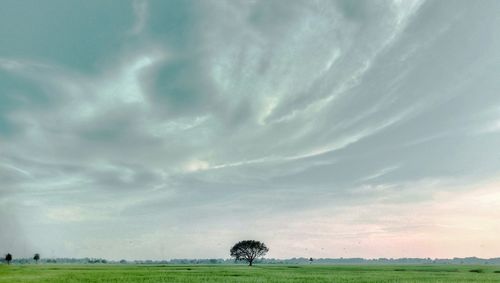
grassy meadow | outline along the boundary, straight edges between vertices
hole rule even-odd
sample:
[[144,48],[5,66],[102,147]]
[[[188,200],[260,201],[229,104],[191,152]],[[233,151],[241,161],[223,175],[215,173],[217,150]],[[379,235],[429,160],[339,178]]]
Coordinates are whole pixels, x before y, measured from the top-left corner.
[[357,266],[329,265],[258,265],[251,267],[240,265],[104,265],[53,265],[36,264],[31,265],[0,265],[0,283],[15,282],[49,282],[53,283],[62,282],[250,282],[254,283],[261,282],[416,282],[500,282],[500,266],[463,266],[451,265],[389,266],[385,265],[371,266],[361,265]]

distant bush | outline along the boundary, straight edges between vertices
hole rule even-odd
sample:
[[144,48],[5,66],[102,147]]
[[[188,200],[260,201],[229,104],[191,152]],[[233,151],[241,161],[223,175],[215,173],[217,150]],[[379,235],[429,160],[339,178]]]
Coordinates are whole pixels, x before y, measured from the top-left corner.
[[88,263],[91,264],[103,263],[103,264],[107,263],[107,260],[103,259],[88,259]]
[[470,272],[477,273],[482,273],[485,271],[481,269],[473,269],[471,270],[470,271]]
[[12,256],[10,253],[7,253],[5,256],[5,260],[9,265],[10,263],[11,262],[13,257]]
[[500,273],[500,270],[496,270],[496,271],[493,272],[495,273]]

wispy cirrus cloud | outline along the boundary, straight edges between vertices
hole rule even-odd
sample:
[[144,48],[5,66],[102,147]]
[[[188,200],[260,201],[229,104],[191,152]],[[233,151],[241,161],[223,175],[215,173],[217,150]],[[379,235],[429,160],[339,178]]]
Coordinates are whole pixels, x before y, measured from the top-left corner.
[[[292,1],[231,1],[183,2],[135,1],[103,11],[96,1],[66,6],[49,2],[41,9],[9,2],[0,14],[0,37],[8,40],[0,48],[0,201],[15,221],[0,217],[0,223],[12,228],[19,239],[0,235],[0,250],[9,249],[21,254],[24,241],[46,254],[54,250],[57,256],[100,256],[109,258],[226,257],[229,244],[240,238],[256,237],[270,243],[272,257],[305,256],[363,256],[367,257],[491,255],[475,245],[459,254],[452,253],[467,240],[452,241],[441,249],[431,250],[450,233],[462,231],[494,252],[499,249],[491,240],[498,227],[485,228],[498,211],[486,203],[477,215],[468,218],[459,208],[471,206],[467,199],[481,193],[480,203],[497,198],[487,180],[498,179],[499,111],[498,82],[500,39],[491,28],[498,25],[498,3],[488,0],[479,5],[426,1]],[[473,223],[482,233],[452,225],[461,217]],[[28,29],[12,15],[27,13],[34,30]],[[419,216],[412,213],[422,207],[428,209]],[[50,37],[56,30],[65,40]],[[56,26],[48,16],[48,10],[58,22]],[[108,254],[100,254],[100,247],[106,246]],[[63,10],[75,20],[61,16]],[[193,249],[182,247],[188,241]],[[410,245],[423,249],[406,249]]]

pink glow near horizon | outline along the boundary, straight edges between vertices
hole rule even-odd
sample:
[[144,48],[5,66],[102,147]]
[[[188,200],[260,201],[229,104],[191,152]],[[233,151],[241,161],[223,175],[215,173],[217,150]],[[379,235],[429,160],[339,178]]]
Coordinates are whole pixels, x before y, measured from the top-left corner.
[[439,258],[477,256],[487,258],[500,255],[500,243],[498,236],[500,229],[500,199],[499,182],[493,182],[464,190],[450,191],[436,194],[433,199],[417,204],[371,204],[350,208],[332,218],[318,217],[311,216],[307,221],[291,223],[286,230],[289,235],[291,230],[296,232],[296,238],[284,241],[276,234],[273,244],[280,247],[280,251],[275,251],[276,256],[283,257],[299,256],[306,253],[320,257],[363,257],[367,258],[392,257],[424,257]]

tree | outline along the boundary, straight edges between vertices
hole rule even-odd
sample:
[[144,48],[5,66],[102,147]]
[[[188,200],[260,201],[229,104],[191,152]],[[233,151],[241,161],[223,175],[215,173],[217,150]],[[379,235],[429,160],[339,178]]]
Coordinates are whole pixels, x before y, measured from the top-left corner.
[[312,256],[309,260],[310,264],[312,264],[313,260]]
[[230,252],[231,256],[235,258],[235,260],[247,261],[249,264],[249,266],[252,266],[253,262],[256,258],[264,256],[269,250],[264,243],[258,241],[252,240],[245,240],[237,243],[231,248]]
[[33,258],[36,262],[37,264],[39,259],[40,259],[40,255],[37,253],[36,253]]
[[9,252],[5,257],[5,262],[6,260],[9,265],[12,260],[12,256]]

